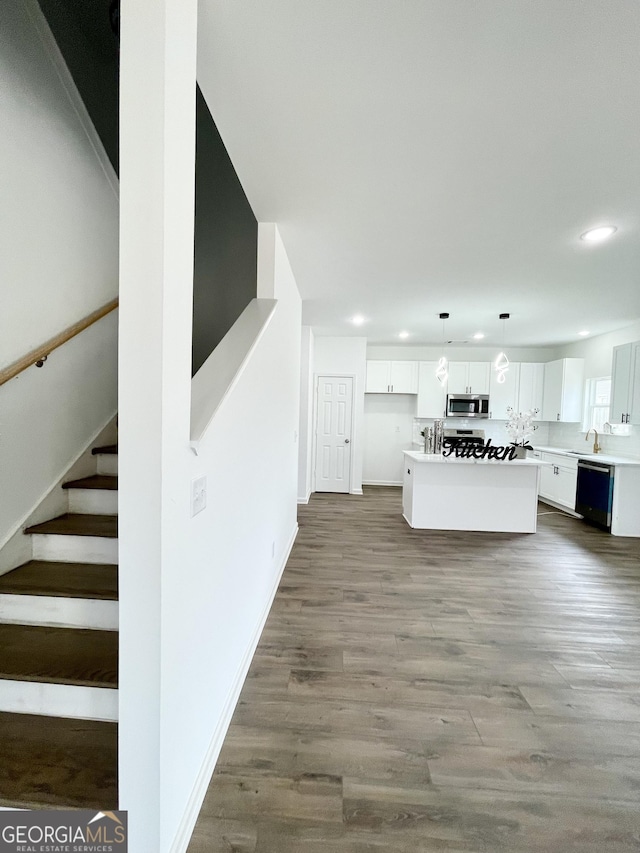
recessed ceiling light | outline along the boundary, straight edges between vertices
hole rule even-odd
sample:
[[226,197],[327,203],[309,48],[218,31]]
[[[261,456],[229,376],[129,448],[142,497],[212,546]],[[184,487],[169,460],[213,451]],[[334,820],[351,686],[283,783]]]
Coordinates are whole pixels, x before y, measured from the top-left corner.
[[482,339],[485,337],[484,333],[478,332],[473,335],[473,338],[477,340]]
[[590,332],[588,330],[584,330],[577,333],[581,336],[585,336],[589,335]]
[[405,331],[403,331],[399,333],[398,337],[402,339],[405,339],[409,337],[409,332]]
[[358,314],[353,317],[351,321],[354,325],[359,326],[365,323],[365,319],[363,316]]
[[611,236],[616,232],[617,228],[613,226],[602,226],[589,230],[581,235],[581,240],[588,242],[599,242],[604,240]]

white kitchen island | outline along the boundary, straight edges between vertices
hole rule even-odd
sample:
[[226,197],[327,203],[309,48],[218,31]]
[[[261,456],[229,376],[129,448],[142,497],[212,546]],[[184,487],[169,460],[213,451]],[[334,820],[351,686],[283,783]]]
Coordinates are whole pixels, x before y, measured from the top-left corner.
[[532,533],[536,532],[539,476],[541,467],[546,464],[539,459],[529,458],[505,461],[470,459],[422,453],[415,451],[404,451],[403,515],[411,527],[423,529]]

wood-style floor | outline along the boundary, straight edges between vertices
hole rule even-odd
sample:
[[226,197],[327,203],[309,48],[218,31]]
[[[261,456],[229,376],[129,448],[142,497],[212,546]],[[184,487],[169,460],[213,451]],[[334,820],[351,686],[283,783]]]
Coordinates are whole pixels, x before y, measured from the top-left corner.
[[431,853],[625,853],[640,850],[640,540],[614,538],[541,504],[537,535],[411,531],[402,518],[399,489],[368,488],[363,496],[316,495],[300,512],[300,531],[254,660],[189,847],[189,853]]

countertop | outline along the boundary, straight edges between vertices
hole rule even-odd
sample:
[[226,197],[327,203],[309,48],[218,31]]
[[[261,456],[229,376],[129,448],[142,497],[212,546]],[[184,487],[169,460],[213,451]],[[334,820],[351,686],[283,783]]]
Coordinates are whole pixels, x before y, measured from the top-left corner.
[[600,462],[611,465],[620,466],[640,466],[640,459],[610,455],[602,453],[595,454],[589,451],[593,444],[588,444],[586,452],[574,451],[564,448],[545,446],[534,446],[534,450],[560,455],[575,459],[584,459],[588,461]]
[[522,466],[545,466],[550,464],[538,459],[531,457],[523,459],[516,459],[507,461],[491,459],[483,459],[461,458],[453,456],[444,457],[440,454],[426,454],[422,452],[405,450],[403,454],[417,462],[432,464],[472,464]]

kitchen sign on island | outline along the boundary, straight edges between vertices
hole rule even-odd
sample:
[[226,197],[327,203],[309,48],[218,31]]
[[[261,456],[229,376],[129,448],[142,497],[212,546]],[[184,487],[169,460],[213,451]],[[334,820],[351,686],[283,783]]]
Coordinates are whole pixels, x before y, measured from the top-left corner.
[[412,528],[427,529],[530,533],[536,532],[539,471],[545,463],[533,458],[500,460],[488,458],[458,457],[454,455],[426,454],[414,451],[404,451],[403,515]]

